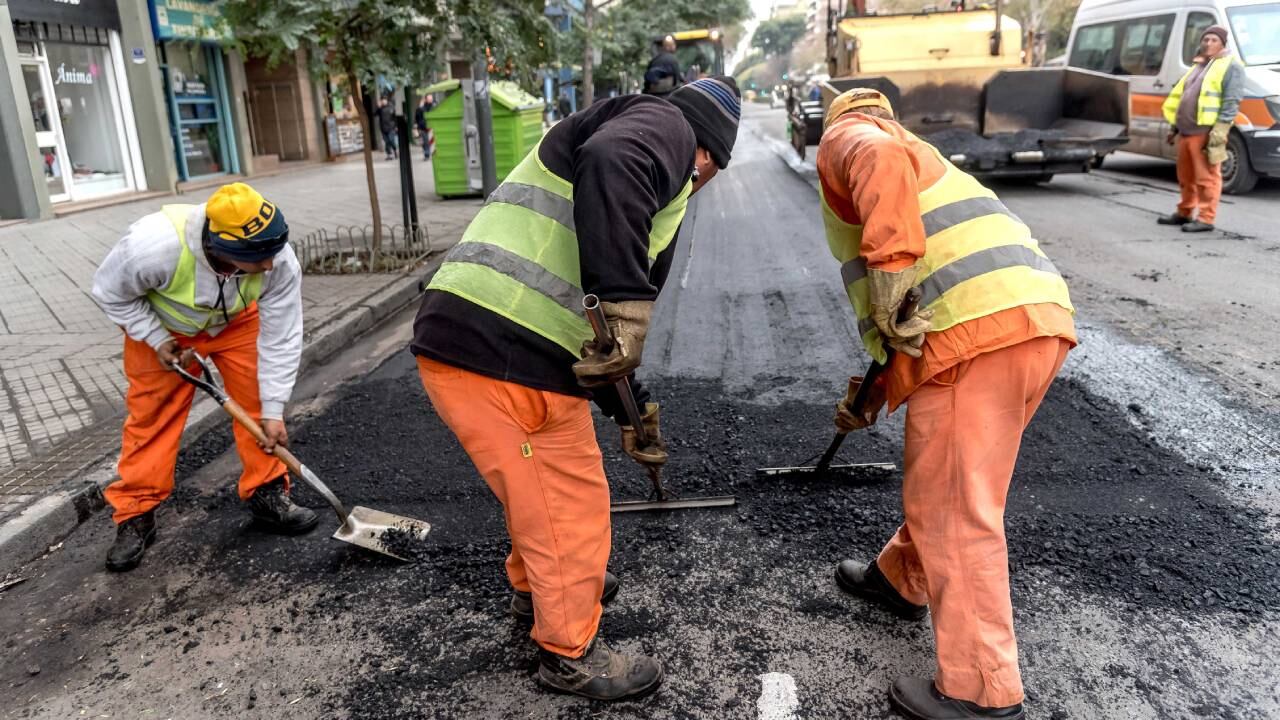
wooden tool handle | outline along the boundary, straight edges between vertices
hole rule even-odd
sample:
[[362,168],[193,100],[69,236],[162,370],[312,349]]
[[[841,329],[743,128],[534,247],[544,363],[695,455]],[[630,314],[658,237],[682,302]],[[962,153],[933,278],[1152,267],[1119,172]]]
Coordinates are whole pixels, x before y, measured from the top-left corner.
[[[224,409],[242,426],[250,432],[259,443],[265,445],[267,441],[267,436],[258,422],[241,406],[235,400],[228,398],[223,405]],[[290,471],[299,477],[303,474],[301,462],[283,445],[276,445],[273,454],[283,462]]]

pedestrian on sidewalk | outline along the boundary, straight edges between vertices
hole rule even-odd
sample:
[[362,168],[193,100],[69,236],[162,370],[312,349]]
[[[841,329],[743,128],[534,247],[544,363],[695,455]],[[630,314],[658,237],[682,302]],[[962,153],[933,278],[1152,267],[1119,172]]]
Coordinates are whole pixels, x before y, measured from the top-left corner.
[[1177,174],[1181,195],[1176,212],[1158,219],[1159,225],[1180,225],[1183,232],[1207,232],[1213,230],[1222,189],[1222,164],[1227,158],[1227,142],[1244,93],[1245,68],[1227,47],[1228,33],[1225,27],[1215,25],[1207,28],[1201,36],[1199,50],[1191,68],[1174,87],[1163,106],[1164,117],[1171,127],[1166,142],[1177,147]]
[[233,424],[237,451],[243,466],[238,488],[254,519],[267,530],[287,535],[310,531],[319,521],[314,512],[291,502],[287,469],[272,453],[275,447],[289,445],[283,410],[292,393],[302,349],[301,267],[288,243],[288,228],[282,212],[245,183],[223,185],[203,205],[168,205],[132,224],[124,238],[110,251],[94,275],[92,296],[108,317],[125,331],[123,360],[128,386],[118,479],[103,491],[118,528],[105,564],[110,570],[125,571],[137,566],[156,535],[155,509],[171,494],[181,437],[196,389],[172,370],[180,364],[192,368],[193,352],[211,358],[223,377],[228,394],[261,424],[268,442],[260,447],[245,428]]
[[398,158],[398,125],[395,113],[387,98],[384,96],[379,99],[379,106],[375,113],[384,143],[385,159],[392,160]]
[[[588,403],[591,399],[621,426],[623,450],[645,468],[660,468],[668,457],[660,435],[659,406],[635,380],[654,303],[671,269],[675,241],[689,199],[729,163],[740,116],[740,95],[733,79],[717,76],[686,85],[664,99],[640,94],[603,100],[558,122],[494,192],[431,280],[416,320],[413,347],[426,393],[503,506],[512,546],[505,568],[513,590],[511,614],[533,624],[532,637],[539,647],[539,679],[546,687],[598,700],[616,700],[649,692],[661,682],[664,670],[655,658],[614,652],[597,636],[603,607],[617,591],[619,581],[606,571],[611,545],[609,490]],[[618,343],[608,355],[598,351],[582,308],[584,293],[597,294]],[[612,383],[630,377],[647,434],[658,442],[639,449]]]
[[422,146],[424,159],[430,161],[432,152],[432,145],[430,136],[431,132],[428,126],[426,115],[432,108],[431,95],[425,95],[420,98],[414,117],[415,125],[418,131]]
[[[886,344],[897,352],[873,391],[866,413],[855,418],[851,409],[857,378],[837,406],[836,427],[843,434],[872,424],[881,405],[907,405],[903,489],[904,523],[871,563],[844,560],[838,566],[835,579],[842,589],[875,602],[906,620],[919,620],[932,610],[938,667],[934,678],[900,678],[890,688],[891,703],[905,716],[917,720],[952,718],[1023,718],[1023,692],[1017,660],[1003,515],[1021,437],[1076,339],[1067,285],[1024,225],[992,192],[947,161],[934,148],[896,123],[888,100],[876,90],[854,89],[834,99],[816,160],[827,240],[837,260],[866,350],[879,362],[887,360]],[[924,293],[918,310],[904,321],[896,319],[907,292],[918,285]]]

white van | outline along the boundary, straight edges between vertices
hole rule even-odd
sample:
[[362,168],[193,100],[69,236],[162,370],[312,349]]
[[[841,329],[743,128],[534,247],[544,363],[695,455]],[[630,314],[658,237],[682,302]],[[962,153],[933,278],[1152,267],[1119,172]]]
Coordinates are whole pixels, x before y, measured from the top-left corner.
[[1174,160],[1177,150],[1164,142],[1170,126],[1163,118],[1162,104],[1178,80],[1188,71],[1204,30],[1214,24],[1229,29],[1229,47],[1246,66],[1245,93],[1228,146],[1228,158],[1222,167],[1225,193],[1246,193],[1254,187],[1259,176],[1280,177],[1280,0],[1083,0],[1075,19],[1068,44],[1067,63],[1071,66],[1127,77],[1130,83],[1130,141],[1125,150]]

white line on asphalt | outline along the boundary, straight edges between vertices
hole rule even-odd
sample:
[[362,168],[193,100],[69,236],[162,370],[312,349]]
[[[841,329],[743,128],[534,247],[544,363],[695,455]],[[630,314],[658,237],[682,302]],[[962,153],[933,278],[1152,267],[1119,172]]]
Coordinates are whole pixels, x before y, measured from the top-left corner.
[[759,676],[762,684],[762,691],[757,703],[758,715],[759,720],[797,720],[796,710],[799,705],[797,695],[796,685],[793,677],[788,674],[771,672]]

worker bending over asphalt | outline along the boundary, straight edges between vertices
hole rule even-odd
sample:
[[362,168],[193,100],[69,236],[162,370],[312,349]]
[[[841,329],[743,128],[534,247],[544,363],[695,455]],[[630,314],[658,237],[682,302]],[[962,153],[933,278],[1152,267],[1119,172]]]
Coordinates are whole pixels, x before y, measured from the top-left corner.
[[1228,32],[1223,26],[1208,27],[1201,36],[1199,50],[1191,68],[1175,86],[1163,104],[1164,117],[1171,127],[1167,142],[1177,146],[1176,166],[1181,195],[1176,211],[1157,220],[1160,225],[1180,225],[1183,232],[1207,232],[1213,230],[1222,189],[1222,163],[1228,158],[1227,142],[1244,93],[1245,68],[1227,47]]
[[[512,548],[505,567],[514,590],[511,613],[533,622],[532,636],[540,648],[539,681],[553,689],[605,701],[647,693],[661,682],[664,670],[656,658],[618,654],[597,637],[602,607],[617,590],[617,580],[606,571],[611,541],[609,490],[587,400],[592,399],[621,425],[623,449],[644,467],[660,467],[667,459],[661,442],[639,449],[611,383],[631,375],[639,365],[653,305],[670,269],[676,236],[690,197],[729,163],[740,114],[740,94],[732,78],[717,76],[683,86],[664,99],[635,94],[601,101],[559,122],[496,189],[431,280],[416,320],[412,347],[428,397],[503,506]],[[609,355],[598,353],[582,305],[584,293],[597,294],[618,344]],[[648,436],[660,439],[658,406],[643,388],[634,385]]]
[[[1006,497],[1023,432],[1076,340],[1067,285],[1032,237],[1028,228],[991,192],[893,120],[891,104],[876,90],[854,89],[837,97],[829,109],[817,160],[825,228],[856,314],[863,343],[876,360],[886,360],[885,344],[897,351],[875,391],[882,397],[860,418],[851,414],[852,392],[837,404],[836,428],[843,433],[871,425],[882,401],[892,410],[907,403],[903,499],[905,521],[874,561],[864,565],[847,559],[839,564],[835,578],[842,589],[878,603],[902,618],[916,621],[932,609],[938,668],[934,678],[900,678],[890,688],[891,703],[907,717],[925,720],[952,718],[1023,718],[1023,692],[1017,661],[1003,520]],[[909,290],[917,285],[924,291],[919,310],[900,322],[896,316]]]
[[210,357],[222,374],[228,394],[262,425],[268,443],[260,448],[249,432],[233,422],[236,447],[244,469],[239,480],[239,498],[248,502],[253,518],[270,531],[288,534],[307,532],[318,523],[314,511],[293,504],[288,494],[289,479],[284,464],[271,454],[275,446],[289,444],[282,413],[293,389],[302,347],[301,268],[288,242],[288,229],[282,213],[247,184],[235,183],[220,187],[204,205],[168,205],[132,224],[124,238],[111,250],[95,273],[92,296],[108,317],[125,331],[123,358],[128,387],[118,479],[103,491],[119,529],[106,561],[108,569],[122,571],[136,567],[156,535],[155,508],[171,494],[180,441],[196,389],[172,370],[179,364],[191,366],[193,352]]

